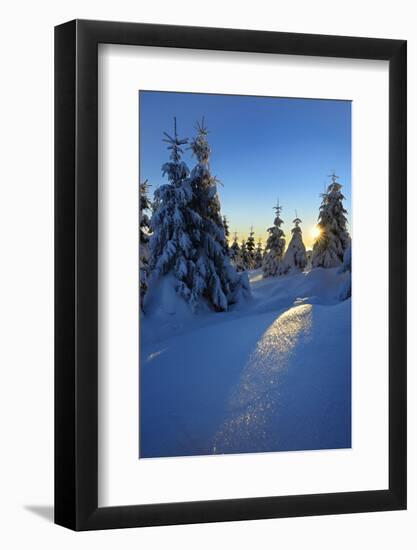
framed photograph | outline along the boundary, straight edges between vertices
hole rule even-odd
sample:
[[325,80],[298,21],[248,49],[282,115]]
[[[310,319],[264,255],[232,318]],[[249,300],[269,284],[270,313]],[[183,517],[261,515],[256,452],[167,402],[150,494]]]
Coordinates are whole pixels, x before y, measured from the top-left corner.
[[76,530],[85,530],[406,509],[406,41],[396,40],[75,20],[55,28],[55,523]]

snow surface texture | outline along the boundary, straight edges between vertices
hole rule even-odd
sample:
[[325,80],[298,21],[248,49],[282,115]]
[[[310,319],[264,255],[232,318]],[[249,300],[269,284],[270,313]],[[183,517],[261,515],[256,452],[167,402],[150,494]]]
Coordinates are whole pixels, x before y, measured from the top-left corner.
[[351,299],[340,302],[340,295],[350,279],[350,273],[337,268],[327,269],[318,268],[311,271],[264,280],[260,270],[250,272],[252,298],[224,313],[202,312],[198,315],[191,314],[166,277],[161,280],[160,299],[152,305],[153,316],[141,316],[140,413],[140,458],[232,453],[347,448],[351,447]]

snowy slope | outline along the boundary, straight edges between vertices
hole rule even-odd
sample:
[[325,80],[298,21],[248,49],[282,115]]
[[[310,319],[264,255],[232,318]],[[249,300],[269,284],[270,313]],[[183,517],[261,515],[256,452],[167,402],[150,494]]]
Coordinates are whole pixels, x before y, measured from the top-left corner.
[[193,317],[175,307],[176,296],[170,296],[171,306],[167,309],[156,308],[157,314],[141,319],[141,372],[140,457],[146,457],[335,448],[350,447],[350,299],[340,303],[339,295],[348,275],[338,273],[338,269],[316,269],[307,273],[263,280],[258,271],[251,274],[253,299],[231,312],[214,314],[208,311]]

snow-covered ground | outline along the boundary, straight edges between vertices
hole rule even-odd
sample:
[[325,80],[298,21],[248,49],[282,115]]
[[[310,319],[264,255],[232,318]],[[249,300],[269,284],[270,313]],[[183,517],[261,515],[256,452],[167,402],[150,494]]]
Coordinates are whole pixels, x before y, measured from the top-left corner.
[[318,269],[307,272],[264,280],[260,272],[250,272],[252,299],[224,313],[203,312],[194,316],[171,293],[172,286],[165,284],[159,290],[160,300],[152,305],[153,314],[141,317],[140,412],[140,457],[150,457],[339,448],[351,447],[351,300],[340,301],[340,292],[345,286],[348,273],[338,273],[338,269]]

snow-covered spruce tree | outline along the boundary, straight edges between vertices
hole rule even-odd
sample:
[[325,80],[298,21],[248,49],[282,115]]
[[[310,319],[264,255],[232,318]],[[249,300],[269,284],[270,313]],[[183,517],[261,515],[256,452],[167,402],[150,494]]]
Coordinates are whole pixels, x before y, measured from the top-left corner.
[[233,241],[229,249],[229,256],[232,263],[234,267],[238,270],[238,265],[239,267],[241,263],[240,254],[240,247],[238,242],[237,233],[235,232],[234,234]]
[[254,269],[258,269],[263,266],[262,265],[263,259],[263,249],[262,242],[261,238],[259,238],[255,252],[254,261]]
[[172,137],[164,132],[165,137],[163,141],[167,142],[170,153],[170,160],[162,165],[162,174],[168,178],[168,183],[160,186],[155,192],[154,209],[151,221],[152,235],[149,242],[150,255],[149,262],[149,290],[162,276],[173,275],[176,292],[186,300],[190,301],[194,291],[195,282],[194,278],[195,270],[194,258],[195,252],[193,241],[198,238],[201,221],[200,216],[191,208],[192,192],[190,183],[188,179],[189,171],[187,166],[181,159],[183,147],[189,140],[179,138],[177,134],[176,120],[174,117],[174,133]]
[[241,267],[242,268],[240,269],[245,270],[249,269],[249,257],[247,247],[247,242],[243,237],[241,243],[240,248]]
[[222,219],[224,232],[225,238],[225,250],[226,252],[229,256],[230,258],[229,238],[230,234],[229,225],[227,217],[224,215]]
[[238,272],[242,272],[246,271],[247,267],[246,268],[247,262],[247,258],[246,243],[244,239],[242,239],[241,244],[239,247],[239,251],[234,260],[233,264]]
[[329,268],[336,267],[342,264],[345,251],[348,247],[350,242],[350,237],[347,228],[347,224],[346,211],[343,205],[344,196],[341,191],[342,186],[336,181],[338,177],[334,173],[331,175],[332,180],[328,187],[326,192],[322,194],[322,201],[319,214],[318,225],[320,232],[319,236],[313,245],[312,268],[318,267]]
[[295,227],[291,230],[292,234],[292,237],[285,254],[284,261],[286,273],[295,272],[304,270],[307,264],[306,249],[302,237],[302,231],[300,225],[302,222],[297,216],[293,221]]
[[247,241],[246,240],[247,260],[247,269],[253,269],[255,265],[255,241],[253,227],[252,225]]
[[191,304],[196,305],[202,296],[215,311],[226,311],[231,304],[238,302],[241,298],[250,294],[249,280],[245,274],[238,274],[232,265],[226,250],[226,238],[220,210],[220,203],[217,191],[218,180],[210,174],[209,160],[211,151],[207,139],[208,132],[203,120],[197,124],[197,136],[191,140],[190,149],[198,162],[192,171],[189,179],[193,195],[191,206],[201,219],[196,245],[195,266]]
[[285,235],[280,226],[284,223],[280,216],[282,210],[282,206],[280,206],[278,201],[276,206],[274,207],[275,213],[274,223],[272,227],[268,228],[269,236],[266,243],[265,252],[262,267],[264,277],[272,277],[282,275],[284,272],[284,265]]
[[148,197],[148,189],[149,187],[148,180],[146,180],[139,184],[139,192],[140,196],[139,205],[139,253],[140,275],[140,299],[141,307],[143,304],[143,300],[147,287],[149,256],[149,241],[151,232],[150,221],[148,214],[151,210],[152,207],[150,199]]
[[347,277],[342,286],[340,293],[340,298],[342,301],[347,299],[351,297],[351,272],[352,268],[351,249],[351,241],[346,249],[343,258],[343,263],[340,269],[340,273],[346,273]]
[[351,245],[351,241],[349,241],[349,244],[345,251],[343,259],[342,272],[351,272],[352,270],[352,266]]

